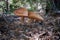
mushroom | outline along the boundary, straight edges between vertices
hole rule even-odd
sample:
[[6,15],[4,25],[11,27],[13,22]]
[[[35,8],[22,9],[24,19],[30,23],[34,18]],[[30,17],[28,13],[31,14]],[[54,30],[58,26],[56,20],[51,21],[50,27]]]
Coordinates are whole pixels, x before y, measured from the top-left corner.
[[24,22],[24,18],[27,17],[31,19],[30,21],[27,22],[30,22],[31,20],[35,20],[42,21],[44,20],[43,17],[42,18],[39,14],[32,11],[29,11],[25,8],[21,8],[23,7],[20,8],[15,10],[14,13],[16,15],[20,17],[21,17],[22,22]]

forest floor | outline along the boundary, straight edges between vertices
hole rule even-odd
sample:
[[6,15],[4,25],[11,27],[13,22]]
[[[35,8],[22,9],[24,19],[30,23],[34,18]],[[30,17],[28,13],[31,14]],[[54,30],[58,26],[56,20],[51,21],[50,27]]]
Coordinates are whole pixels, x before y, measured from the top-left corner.
[[[43,23],[37,22],[35,23],[33,22],[31,24],[26,24],[25,22],[24,24],[20,24],[20,20],[18,19],[18,17],[12,17],[12,16],[11,17],[10,16],[5,18],[9,21],[6,22],[3,18],[0,18],[1,20],[0,20],[0,40],[60,40],[60,17],[54,17],[54,16],[46,15],[46,16],[44,16],[44,20]],[[13,19],[13,18],[15,18]],[[13,21],[12,21],[13,20]]]

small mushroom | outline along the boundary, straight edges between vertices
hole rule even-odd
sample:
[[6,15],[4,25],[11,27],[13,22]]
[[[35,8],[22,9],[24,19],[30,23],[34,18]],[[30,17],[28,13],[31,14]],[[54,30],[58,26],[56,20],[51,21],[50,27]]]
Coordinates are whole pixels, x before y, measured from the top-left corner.
[[37,13],[30,11],[29,11],[25,8],[21,8],[23,7],[20,8],[15,10],[14,13],[15,15],[21,17],[21,21],[24,22],[24,18],[26,17],[31,19],[30,21],[27,22],[30,22],[32,20],[44,21],[42,20],[44,20],[43,17],[42,17]]

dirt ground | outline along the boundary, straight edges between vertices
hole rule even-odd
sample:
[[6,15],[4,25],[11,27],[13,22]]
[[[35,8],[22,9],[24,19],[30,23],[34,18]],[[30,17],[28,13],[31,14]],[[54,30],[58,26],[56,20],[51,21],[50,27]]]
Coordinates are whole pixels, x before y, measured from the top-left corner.
[[20,19],[19,21],[18,17],[13,17],[11,16],[5,18],[9,21],[6,22],[3,18],[0,18],[1,19],[0,22],[0,40],[60,40],[60,17],[58,17],[60,16],[56,17],[49,15],[45,15],[44,17],[44,21],[42,22],[33,22],[29,24],[25,23],[24,24],[20,24]]

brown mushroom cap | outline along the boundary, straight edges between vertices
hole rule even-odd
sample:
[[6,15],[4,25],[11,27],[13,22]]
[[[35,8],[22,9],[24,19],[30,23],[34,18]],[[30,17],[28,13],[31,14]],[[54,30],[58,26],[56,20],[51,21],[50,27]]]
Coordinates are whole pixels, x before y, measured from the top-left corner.
[[15,15],[24,17],[25,15],[25,17],[28,16],[28,10],[24,8],[18,8],[20,9],[16,9],[14,12]]
[[28,13],[28,17],[34,19],[42,21],[44,20],[43,17],[42,17],[38,14],[34,12],[30,11]]

